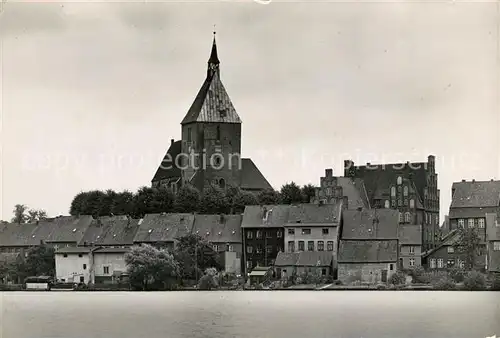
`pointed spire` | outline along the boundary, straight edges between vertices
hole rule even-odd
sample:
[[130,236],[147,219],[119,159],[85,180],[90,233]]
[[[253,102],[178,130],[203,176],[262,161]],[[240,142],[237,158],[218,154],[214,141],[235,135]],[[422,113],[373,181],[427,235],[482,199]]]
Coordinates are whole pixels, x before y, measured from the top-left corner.
[[219,66],[220,62],[218,58],[217,51],[217,49],[215,37],[216,33],[214,28],[214,32],[212,48],[209,60],[208,59],[208,64],[207,77],[213,76],[214,72],[218,73],[219,71]]

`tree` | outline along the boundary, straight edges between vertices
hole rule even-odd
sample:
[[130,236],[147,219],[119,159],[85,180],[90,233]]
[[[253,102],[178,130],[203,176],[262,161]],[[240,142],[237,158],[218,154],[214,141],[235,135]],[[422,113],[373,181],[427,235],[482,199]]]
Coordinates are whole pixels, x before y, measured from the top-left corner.
[[200,201],[200,192],[196,188],[189,184],[186,184],[181,187],[176,194],[174,203],[173,208],[175,212],[189,213],[197,211],[199,207]]
[[180,266],[180,274],[182,279],[197,280],[207,268],[214,268],[220,271],[223,267],[219,259],[218,255],[213,249],[212,245],[197,234],[189,234],[184,236],[177,238],[177,243],[174,255]]
[[19,224],[26,223],[28,217],[26,214],[28,208],[26,205],[22,204],[16,204],[13,211],[14,215],[13,219],[12,217],[12,222],[15,223]]
[[74,197],[71,203],[70,208],[70,212],[69,210],[70,215],[75,216],[85,214],[86,202],[88,197],[88,193],[86,192],[81,191]]
[[157,249],[149,245],[133,246],[130,251],[125,256],[125,260],[131,283],[142,290],[145,291],[151,288],[156,289],[172,289],[179,274],[179,266],[172,255],[167,250],[161,249]]
[[45,245],[41,245],[31,248],[27,253],[26,261],[22,264],[23,268],[22,269],[26,276],[55,276],[55,250],[52,248]]
[[218,284],[216,278],[217,274],[217,270],[213,268],[209,268],[205,270],[205,274],[200,278],[198,285],[198,289],[203,290],[209,290],[217,288]]
[[299,203],[303,201],[303,197],[302,192],[300,188],[296,183],[293,182],[283,185],[280,191],[281,203],[286,204]]
[[467,269],[474,269],[476,264],[476,260],[480,253],[480,238],[475,228],[459,228],[459,236],[458,240],[454,246],[458,252],[463,254],[464,258],[464,262]]
[[43,219],[47,217],[47,214],[45,210],[39,209],[40,210],[32,209],[28,210],[27,221],[29,223],[34,223],[37,221],[43,220]]
[[238,214],[243,212],[245,208],[245,206],[252,205],[257,205],[259,204],[257,198],[253,193],[241,190],[240,190],[233,196],[232,197],[231,201],[232,209],[233,213],[238,213]]
[[311,184],[306,184],[308,185],[304,185],[301,190],[302,195],[303,203],[310,203],[312,198],[315,196],[316,187]]
[[206,214],[215,214],[222,213],[226,214],[230,213],[231,206],[230,201],[226,194],[224,190],[214,185],[210,185],[204,189],[200,202],[199,212]]
[[279,204],[280,202],[280,197],[279,193],[272,189],[267,189],[258,193],[257,198],[258,203],[261,205],[270,205]]
[[134,215],[135,206],[134,203],[134,194],[126,190],[125,191],[117,193],[115,197],[114,205],[113,206],[112,213],[116,215]]

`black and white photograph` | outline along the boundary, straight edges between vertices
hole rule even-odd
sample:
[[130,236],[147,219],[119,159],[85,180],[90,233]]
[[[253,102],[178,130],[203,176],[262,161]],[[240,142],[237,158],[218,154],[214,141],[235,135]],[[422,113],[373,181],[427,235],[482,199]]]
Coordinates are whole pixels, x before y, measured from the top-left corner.
[[127,0],[0,0],[0,338],[500,338],[500,29],[500,1],[362,0],[184,0],[141,1]]

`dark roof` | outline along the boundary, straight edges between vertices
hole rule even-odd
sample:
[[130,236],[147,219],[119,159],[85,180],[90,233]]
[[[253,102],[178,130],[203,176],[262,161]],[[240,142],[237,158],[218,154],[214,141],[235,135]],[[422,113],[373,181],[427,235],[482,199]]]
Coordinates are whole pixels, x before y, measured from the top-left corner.
[[369,208],[370,204],[368,198],[363,180],[358,178],[354,179],[347,177],[337,177],[337,184],[342,187],[343,196],[347,196],[348,202],[347,209],[355,210],[359,208]]
[[125,253],[130,251],[130,248],[112,247],[100,247],[102,248],[97,248],[94,252],[94,254],[105,253]]
[[208,241],[214,243],[233,243],[242,241],[241,234],[241,225],[242,215],[204,215],[196,214],[194,220],[194,224],[192,232],[199,235]]
[[349,241],[341,240],[339,246],[339,252],[338,263],[372,263],[393,262],[397,261],[398,253],[398,240],[373,240],[355,241],[347,240]]
[[180,178],[181,174],[181,170],[177,167],[176,162],[176,158],[181,152],[181,141],[174,141],[170,146],[162,161],[155,174],[151,182],[156,182],[161,180],[170,179],[175,179]]
[[154,214],[147,214],[141,222],[139,222],[139,228],[134,238],[134,242],[141,243],[173,242],[178,237],[191,233],[194,221],[194,215],[186,213],[158,213]]
[[470,218],[485,217],[486,212],[487,213],[498,212],[500,211],[500,207],[469,207],[451,208],[450,206],[449,215],[449,219]]
[[342,239],[398,239],[399,211],[392,209],[366,209],[361,211],[355,210],[343,210],[343,220]]
[[182,125],[195,122],[233,123],[240,123],[242,122],[233,105],[220,79],[218,72],[213,72],[205,80],[188,112],[181,123]]
[[113,246],[120,245],[132,245],[136,234],[139,228],[139,219],[130,219],[126,216],[113,216],[111,217],[101,217],[97,220],[93,220],[81,241],[80,240],[80,245],[93,243],[95,245]]
[[216,44],[215,35],[215,31],[214,33],[214,37],[213,39],[212,48],[209,60],[208,62],[211,63],[215,64],[219,64],[220,62],[218,58],[217,48]]
[[[284,227],[288,219],[289,209],[290,211],[290,205],[268,205],[264,206],[246,206],[243,215],[242,223],[241,227],[244,228],[273,227]],[[271,211],[267,220],[268,221],[264,221],[264,211]]]
[[93,220],[92,216],[84,215],[78,216],[62,216],[41,221],[33,232],[29,240],[29,245],[38,245],[41,240],[51,243],[67,243],[71,242],[75,243],[79,243]]
[[322,251],[305,251],[303,252],[299,252],[289,253],[279,252],[275,261],[275,266],[330,266],[332,262],[333,258],[332,252]]
[[241,163],[242,161],[241,185],[240,187],[245,190],[261,190],[272,189],[272,187],[251,159],[247,158],[242,158]]
[[64,248],[59,249],[54,253],[59,254],[76,254],[85,253],[89,253],[95,248],[85,247],[66,247]]
[[[30,239],[37,226],[35,223],[20,224],[14,223],[2,223],[0,226],[0,246],[16,246],[14,247],[31,246],[31,241]],[[34,244],[40,244],[38,239],[38,243]]]
[[287,226],[300,224],[315,225],[323,225],[327,224],[332,225],[337,225],[340,221],[341,217],[342,203],[337,203],[335,204],[326,204],[322,205],[312,204],[307,204],[291,205],[289,209],[289,213],[287,221]]
[[453,195],[450,208],[483,207],[498,207],[500,204],[500,181],[475,181],[473,182],[454,182],[452,186]]
[[459,229],[455,229],[451,231],[443,238],[441,243],[436,247],[422,254],[423,257],[427,257],[441,248],[445,246],[453,246],[457,244],[460,238],[460,234],[458,230]]
[[422,232],[421,225],[409,225],[405,224],[407,225],[400,225],[398,230],[398,234],[399,244],[402,245],[421,245],[422,243]]

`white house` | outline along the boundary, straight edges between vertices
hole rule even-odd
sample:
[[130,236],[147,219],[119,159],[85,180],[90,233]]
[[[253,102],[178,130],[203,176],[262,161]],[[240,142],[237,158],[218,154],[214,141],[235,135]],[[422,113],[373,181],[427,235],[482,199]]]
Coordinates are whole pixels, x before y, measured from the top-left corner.
[[125,255],[129,250],[129,248],[100,248],[93,251],[93,256],[94,266],[93,270],[95,283],[113,283],[118,281],[118,280],[127,270],[125,262]]
[[92,268],[92,252],[93,248],[85,247],[67,247],[58,250],[55,254],[56,274],[56,279],[61,282],[86,283],[91,282]]

